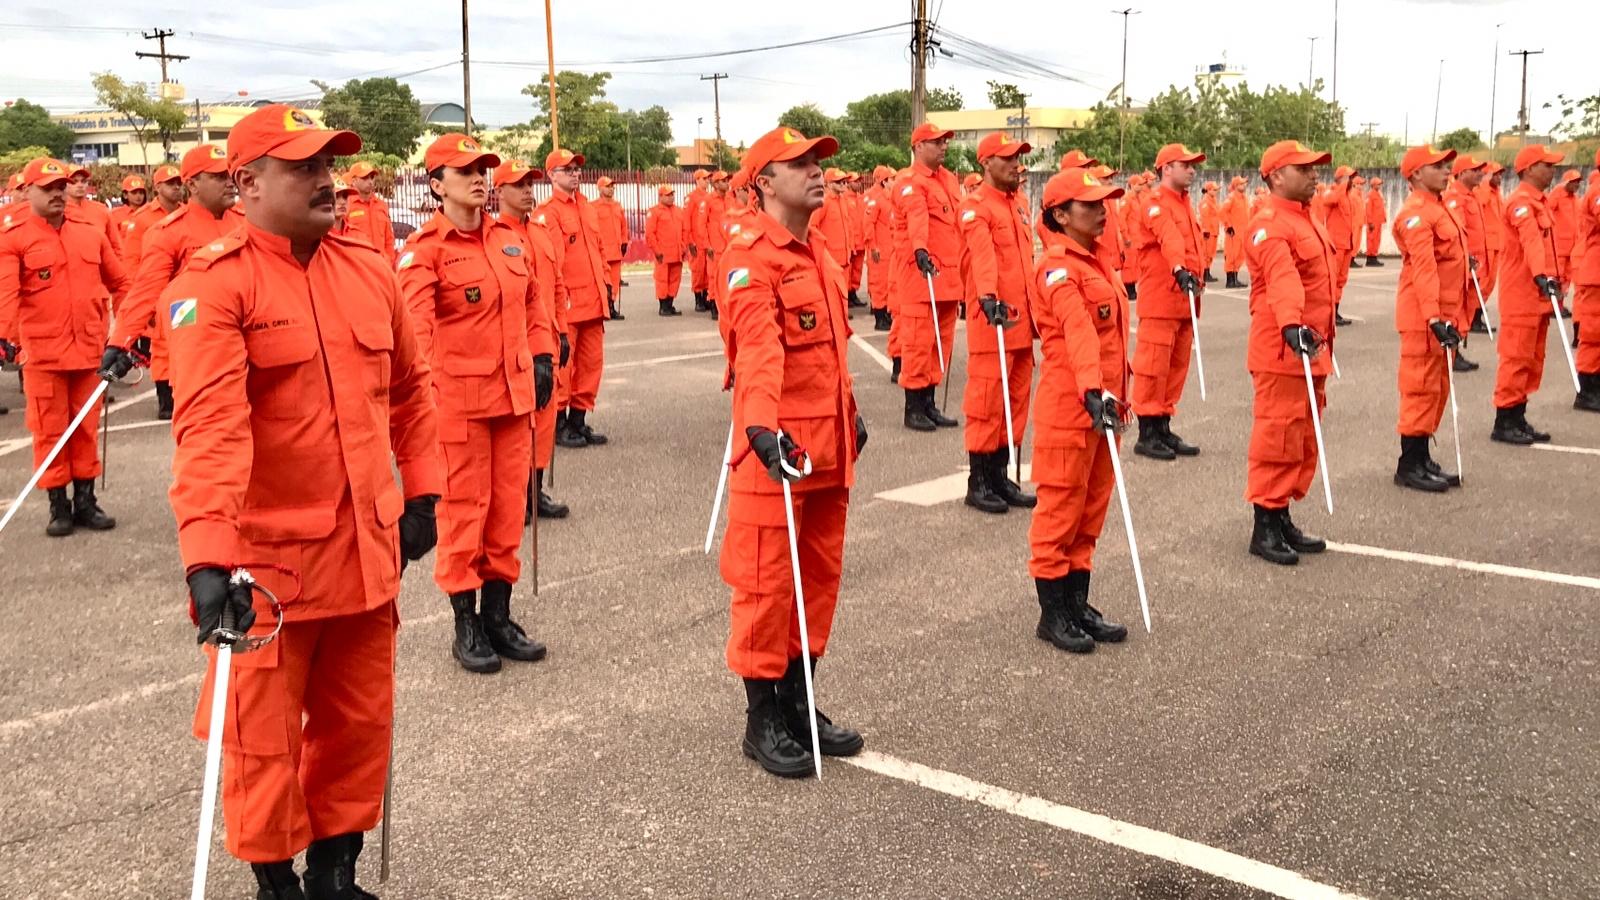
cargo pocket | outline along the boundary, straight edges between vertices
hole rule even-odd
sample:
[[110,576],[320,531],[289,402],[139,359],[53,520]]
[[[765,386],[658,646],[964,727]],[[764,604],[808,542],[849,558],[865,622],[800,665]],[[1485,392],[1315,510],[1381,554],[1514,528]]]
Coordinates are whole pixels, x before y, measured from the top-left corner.
[[314,367],[305,365],[317,356],[319,342],[308,326],[289,326],[245,333],[246,354],[250,367],[247,390],[252,413],[264,419],[289,420],[300,418],[315,406],[307,403],[307,398],[324,393],[322,373]]

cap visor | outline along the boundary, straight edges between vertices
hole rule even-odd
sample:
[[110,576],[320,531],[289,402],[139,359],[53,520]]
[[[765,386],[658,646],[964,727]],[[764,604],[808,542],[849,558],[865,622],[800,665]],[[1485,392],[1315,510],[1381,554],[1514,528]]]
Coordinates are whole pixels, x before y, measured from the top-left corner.
[[494,183],[497,187],[529,180],[537,181],[545,179],[545,173],[535,167],[515,173],[514,177],[508,169],[502,175],[498,169]]
[[501,166],[501,160],[496,154],[488,152],[458,152],[440,161],[439,165],[457,168],[465,168],[478,163],[490,168]]
[[1125,191],[1119,187],[1111,185],[1103,185],[1090,188],[1078,196],[1071,199],[1087,202],[1093,202],[1119,198],[1125,195]]
[[70,180],[68,175],[61,174],[43,175],[42,177],[29,182],[24,183],[33,187],[46,187],[58,182],[66,183]]
[[953,138],[955,133],[952,129],[942,131],[924,134],[917,138],[913,143],[920,143]]
[[1032,151],[1031,145],[1025,142],[1011,143],[998,147],[993,152],[982,158],[986,159],[995,157],[1006,158],[1012,158]]
[[287,140],[262,155],[284,160],[295,161],[307,159],[325,153],[337,156],[346,156],[361,152],[362,140],[355,132],[340,130],[323,130],[319,129],[296,133]]
[[[1277,163],[1279,167],[1290,165],[1323,165],[1330,164],[1332,159],[1331,152],[1318,153],[1314,151],[1292,154],[1285,157]],[[1243,179],[1239,180],[1244,183]]]
[[781,151],[773,156],[772,161],[786,161],[798,158],[809,152],[814,152],[814,159],[821,160],[830,158],[838,152],[840,146],[838,141],[832,136],[822,136],[791,144],[785,145]]

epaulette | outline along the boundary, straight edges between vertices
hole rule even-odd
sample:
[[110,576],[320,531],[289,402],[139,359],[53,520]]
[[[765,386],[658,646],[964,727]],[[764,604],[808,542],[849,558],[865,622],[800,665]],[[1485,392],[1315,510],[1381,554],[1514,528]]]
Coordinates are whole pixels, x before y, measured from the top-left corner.
[[762,237],[763,233],[759,224],[755,222],[740,223],[740,230],[736,233],[730,233],[729,240],[729,245],[744,248],[750,247]]
[[219,260],[237,251],[247,243],[246,233],[242,228],[228,233],[195,251],[188,264],[189,268],[203,271]]
[[5,232],[20,226],[24,222],[26,221],[26,217],[14,217],[0,209],[0,232]]
[[157,228],[165,226],[180,219],[186,212],[189,207],[185,203],[164,217],[152,227]]

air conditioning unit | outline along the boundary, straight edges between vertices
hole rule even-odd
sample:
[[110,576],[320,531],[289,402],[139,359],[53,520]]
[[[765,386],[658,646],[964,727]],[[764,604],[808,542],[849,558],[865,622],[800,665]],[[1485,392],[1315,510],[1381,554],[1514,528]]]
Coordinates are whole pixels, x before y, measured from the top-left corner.
[[164,100],[181,101],[185,99],[186,93],[184,87],[180,83],[172,82],[164,82],[160,84],[160,98]]

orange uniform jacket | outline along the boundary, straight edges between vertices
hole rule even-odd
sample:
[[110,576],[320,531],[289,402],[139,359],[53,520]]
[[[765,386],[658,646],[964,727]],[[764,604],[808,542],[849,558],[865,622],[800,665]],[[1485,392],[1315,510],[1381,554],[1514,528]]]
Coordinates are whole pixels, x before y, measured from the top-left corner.
[[392,264],[396,260],[395,237],[387,202],[375,192],[370,199],[364,199],[357,193],[349,195],[346,218],[348,227],[364,234],[371,245],[376,248]]
[[32,215],[31,204],[26,200],[14,199],[0,208],[0,228],[26,217]]
[[[1181,267],[1198,277],[1207,269],[1207,261],[1203,258],[1201,229],[1187,195],[1160,185],[1155,191],[1145,194],[1141,205],[1131,209],[1135,247],[1139,250],[1138,309],[1141,318],[1190,319],[1190,307],[1187,295],[1179,289],[1173,277],[1174,269]],[[1195,309],[1198,315],[1201,296],[1196,294]]]
[[712,265],[716,265],[717,259],[726,247],[726,237],[721,227],[724,215],[731,204],[727,193],[713,190],[703,202],[702,211],[704,218],[704,232],[701,247],[712,254],[710,258]]
[[1199,221],[1203,239],[1207,241],[1214,249],[1214,245],[1209,243],[1221,233],[1221,216],[1220,207],[1214,194],[1204,192],[1199,203]]
[[866,206],[865,193],[847,189],[846,194],[851,215],[850,220],[852,239],[850,250],[851,254],[858,254],[864,252],[866,248]]
[[1343,252],[1353,252],[1353,226],[1351,193],[1348,182],[1344,185],[1335,184],[1320,193],[1313,202],[1313,210],[1323,225],[1334,249]]
[[[957,223],[957,210],[961,193],[955,174],[942,167],[936,172],[914,161],[909,175],[895,191],[896,211],[905,228],[906,250],[904,258],[899,261],[898,284],[904,298],[920,298],[926,295],[926,278],[916,267],[915,251],[919,249],[928,251],[939,273],[934,278],[935,295],[939,301],[954,301],[962,299],[961,264],[961,239]],[[924,303],[902,303],[901,314],[924,318],[931,317],[933,311]]]
[[541,302],[545,307],[557,334],[567,333],[568,299],[564,281],[561,275],[561,248],[552,241],[546,229],[531,226],[532,220],[516,221],[503,212],[496,220],[516,230],[528,245],[531,252],[533,273]]
[[685,239],[688,231],[686,227],[687,211],[675,205],[658,204],[650,209],[645,227],[645,240],[651,251],[664,264],[680,262],[685,258],[687,250]]
[[1468,275],[1464,223],[1456,210],[1430,192],[1414,190],[1395,216],[1392,232],[1402,256],[1402,267],[1396,299],[1395,325],[1398,332],[1427,332],[1431,319],[1441,319],[1464,331],[1469,321],[1463,318]]
[[1284,342],[1281,329],[1298,323],[1310,327],[1327,340],[1329,346],[1310,361],[1314,376],[1328,374],[1334,335],[1334,271],[1338,260],[1328,235],[1304,205],[1270,195],[1259,214],[1248,226],[1246,254],[1251,274],[1250,291],[1251,328],[1248,342],[1247,367],[1252,374],[1264,373],[1300,376],[1304,370],[1300,358]]
[[[286,621],[302,621],[378,609],[394,601],[399,589],[398,523],[406,497],[442,493],[443,483],[429,370],[422,358],[393,273],[379,252],[366,243],[326,236],[305,267],[293,257],[287,240],[247,225],[199,251],[162,296],[162,313],[170,320],[175,397],[173,483],[168,496],[178,524],[179,551],[186,569],[273,562],[298,572],[298,581],[265,566],[251,571],[283,601]],[[405,490],[396,487],[390,452]]]
[[214,217],[206,208],[191,200],[150,227],[141,239],[140,262],[125,303],[119,311],[112,344],[126,348],[137,338],[166,331],[156,319],[158,300],[164,289],[183,269],[196,251],[243,225],[243,217],[235,204],[220,218]]
[[1515,318],[1534,320],[1554,314],[1549,300],[1536,289],[1534,277],[1543,275],[1553,278],[1557,276],[1557,265],[1554,257],[1553,222],[1544,195],[1527,182],[1521,182],[1506,201],[1503,221],[1506,225],[1507,239],[1499,281],[1502,319]]
[[1369,188],[1365,198],[1364,223],[1369,226],[1382,226],[1387,221],[1387,213],[1386,206],[1382,192],[1375,188]]
[[1578,230],[1578,213],[1581,202],[1576,195],[1562,187],[1558,187],[1550,194],[1548,206],[1552,218],[1556,260],[1563,283],[1570,282],[1571,278],[1569,258],[1577,244]]
[[630,242],[626,216],[622,207],[615,199],[600,197],[590,203],[596,217],[602,260],[608,263],[623,260],[622,245]]
[[1487,265],[1488,252],[1485,217],[1481,201],[1477,195],[1458,181],[1453,181],[1445,191],[1443,197],[1444,204],[1460,222],[1468,255],[1478,260],[1480,266]]
[[111,210],[102,203],[86,198],[76,203],[69,199],[66,204],[69,211],[73,211],[80,220],[88,223],[102,231],[107,237],[120,257],[122,251],[119,231],[111,219]]
[[459,230],[441,211],[408,238],[397,275],[417,337],[418,353],[432,364],[434,394],[445,421],[534,413],[533,355],[556,355],[554,316],[540,298],[538,285],[532,277],[532,254],[516,229],[485,215],[477,233]]
[[1129,325],[1126,295],[1100,249],[1087,250],[1070,238],[1053,242],[1037,264],[1035,321],[1039,332],[1043,360],[1034,408],[1034,477],[1040,483],[1071,483],[1059,461],[1075,454],[1053,454],[1050,450],[1079,450],[1097,438],[1082,399],[1088,390],[1101,389],[1124,401],[1128,394],[1129,370],[1126,353]]
[[890,217],[891,199],[885,186],[874,185],[866,191],[863,203],[863,214],[865,249],[869,251],[878,250],[881,263],[887,263],[892,249],[892,237]]
[[83,219],[70,204],[59,231],[36,214],[17,219],[0,229],[0,337],[21,345],[29,368],[58,371],[96,369],[108,338],[108,298],[120,299],[127,288],[127,276],[116,251],[100,225]]
[[[1591,179],[1587,192],[1580,205],[1578,229],[1578,243],[1573,255],[1578,262],[1575,268],[1574,281],[1579,286],[1600,287],[1600,182]],[[1599,308],[1590,315],[1600,315]]]
[[1227,197],[1220,209],[1221,225],[1224,230],[1224,236],[1227,238],[1226,231],[1234,231],[1234,237],[1242,247],[1245,236],[1244,231],[1248,227],[1251,216],[1250,204],[1244,190],[1241,188],[1236,190],[1230,189]]
[[854,221],[848,189],[842,192],[829,189],[824,200],[824,204],[813,213],[810,222],[810,228],[821,233],[829,250],[842,268],[848,266],[848,258],[856,238]]
[[[1475,191],[1481,205],[1485,224],[1485,240],[1488,250],[1495,255],[1502,252],[1505,246],[1506,230],[1504,219],[1504,196],[1485,179]],[[1489,291],[1489,286],[1485,285],[1485,291]]]
[[177,210],[167,211],[156,201],[150,201],[135,211],[121,223],[120,230],[122,249],[122,257],[126,270],[136,273],[141,256],[144,237],[148,230]]
[[590,203],[581,193],[566,195],[558,190],[539,207],[535,221],[546,226],[553,240],[563,247],[563,275],[570,297],[569,322],[578,323],[609,319],[606,291],[608,280],[600,245],[598,221]]
[[1005,194],[984,182],[961,201],[959,217],[963,239],[963,270],[966,286],[968,325],[968,353],[997,353],[999,348],[995,327],[989,325],[978,299],[984,296],[994,296],[1007,305],[1009,319],[1017,324],[1006,329],[1008,351],[1031,350],[1035,329],[1032,319],[1033,269],[1032,240],[1021,193]]

